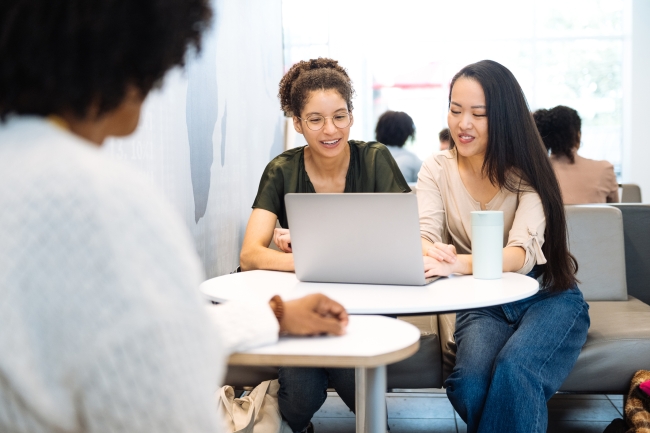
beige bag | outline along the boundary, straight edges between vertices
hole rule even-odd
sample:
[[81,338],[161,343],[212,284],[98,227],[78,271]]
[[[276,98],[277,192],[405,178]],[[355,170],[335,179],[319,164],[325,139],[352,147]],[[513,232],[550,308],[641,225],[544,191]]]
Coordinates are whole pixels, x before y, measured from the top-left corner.
[[217,393],[217,402],[219,415],[230,432],[237,433],[292,433],[291,428],[282,418],[279,410],[277,394],[279,389],[279,384],[278,380],[265,381],[255,387],[249,395],[241,398],[235,398],[233,386],[223,386]]

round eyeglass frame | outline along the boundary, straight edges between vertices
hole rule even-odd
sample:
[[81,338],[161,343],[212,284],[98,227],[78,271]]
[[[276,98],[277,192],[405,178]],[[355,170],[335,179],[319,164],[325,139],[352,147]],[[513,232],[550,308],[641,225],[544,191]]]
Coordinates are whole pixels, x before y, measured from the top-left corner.
[[327,119],[332,119],[332,122],[334,126],[338,129],[344,129],[348,127],[349,127],[352,122],[352,115],[349,111],[344,114],[347,115],[349,121],[347,125],[341,127],[336,124],[334,120],[334,116],[328,116],[330,117],[322,116],[317,116],[323,118],[323,123],[319,128],[315,129],[314,129],[309,126],[309,121],[308,123],[309,118],[305,119],[302,118],[298,116],[295,116],[299,119],[306,122],[307,128],[313,131],[318,131],[322,129],[325,125]]

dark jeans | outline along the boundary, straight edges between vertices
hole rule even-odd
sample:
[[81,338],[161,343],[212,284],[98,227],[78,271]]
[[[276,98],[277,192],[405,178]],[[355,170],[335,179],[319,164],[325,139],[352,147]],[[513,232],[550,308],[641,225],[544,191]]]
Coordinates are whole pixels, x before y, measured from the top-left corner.
[[307,427],[312,417],[320,408],[327,398],[327,388],[330,383],[350,410],[354,412],[355,404],[355,369],[280,367],[279,372],[279,380],[280,388],[278,394],[279,407],[282,415],[294,432],[300,432]]
[[555,294],[543,291],[523,300],[503,305],[462,312],[457,315],[455,337],[457,348],[456,363],[452,373],[446,381],[447,394],[453,406],[467,424],[467,432],[509,432],[546,433],[548,419],[546,403],[559,388],[572,369],[586,340],[589,325],[588,306],[577,286],[569,290]]

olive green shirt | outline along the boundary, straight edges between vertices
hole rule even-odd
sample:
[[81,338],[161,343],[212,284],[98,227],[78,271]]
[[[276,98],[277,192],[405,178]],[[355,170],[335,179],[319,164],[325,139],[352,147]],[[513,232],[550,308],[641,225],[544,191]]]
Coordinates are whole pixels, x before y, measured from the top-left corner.
[[[350,161],[345,184],[344,193],[394,192],[399,193],[411,191],[400,170],[388,149],[382,143],[349,140]],[[257,194],[252,207],[268,210],[276,215],[282,228],[288,228],[288,224],[284,200],[284,195],[288,193],[312,193],[316,192],[305,169],[304,158],[305,146],[288,150],[273,159],[266,167],[262,176]]]

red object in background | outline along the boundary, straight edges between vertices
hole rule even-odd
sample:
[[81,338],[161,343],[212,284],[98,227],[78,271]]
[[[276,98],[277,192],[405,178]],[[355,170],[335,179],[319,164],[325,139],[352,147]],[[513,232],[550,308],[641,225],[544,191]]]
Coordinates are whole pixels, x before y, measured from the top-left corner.
[[647,395],[650,396],[650,380],[647,381],[643,382],[639,385],[639,386],[642,391]]
[[439,83],[395,83],[390,85],[386,85],[379,83],[374,83],[373,86],[373,90],[376,90],[386,88],[414,89],[440,88],[444,86]]

